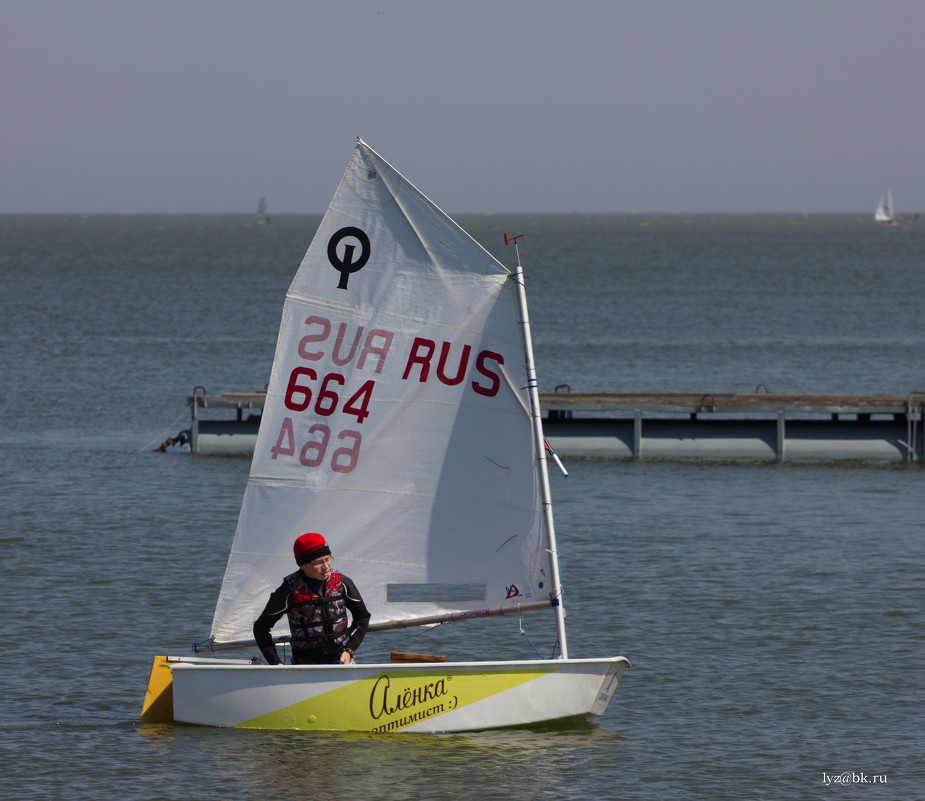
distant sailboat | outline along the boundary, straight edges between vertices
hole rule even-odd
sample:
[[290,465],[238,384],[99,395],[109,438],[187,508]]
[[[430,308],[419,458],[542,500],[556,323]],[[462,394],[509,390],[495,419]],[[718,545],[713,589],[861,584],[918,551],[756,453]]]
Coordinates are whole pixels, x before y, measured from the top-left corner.
[[256,214],[258,224],[270,224],[270,218],[267,213],[266,208],[266,201],[265,197],[260,197]]
[[874,221],[892,224],[896,222],[895,217],[893,200],[891,188],[888,188],[886,192],[881,198],[875,210],[874,217]]

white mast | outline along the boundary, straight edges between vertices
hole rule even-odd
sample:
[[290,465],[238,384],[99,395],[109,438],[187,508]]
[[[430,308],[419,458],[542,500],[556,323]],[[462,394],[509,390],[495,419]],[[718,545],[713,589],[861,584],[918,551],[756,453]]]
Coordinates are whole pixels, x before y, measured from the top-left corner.
[[514,242],[517,263],[512,278],[515,283],[526,364],[531,419],[539,470],[540,488],[544,517],[551,575],[550,597],[554,604],[560,653],[560,658],[567,659],[568,653],[565,626],[565,612],[562,597],[557,548],[547,464],[546,452],[538,390],[523,271],[517,241],[520,235],[509,238],[505,233],[505,243]]

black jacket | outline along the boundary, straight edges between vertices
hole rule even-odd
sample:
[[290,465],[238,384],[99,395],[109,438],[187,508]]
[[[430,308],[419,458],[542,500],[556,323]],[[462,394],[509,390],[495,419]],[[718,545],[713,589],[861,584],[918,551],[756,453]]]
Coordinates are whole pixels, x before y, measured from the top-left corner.
[[[341,574],[346,597],[346,605],[352,619],[348,632],[348,639],[343,646],[332,643],[331,648],[317,649],[293,649],[293,664],[330,664],[339,658],[343,650],[356,651],[364,638],[371,616],[354,582],[348,577]],[[269,664],[282,664],[271,635],[272,628],[292,606],[292,595],[289,585],[284,581],[270,596],[265,608],[254,624],[253,633],[261,652]],[[323,582],[305,577],[305,583],[319,595],[323,595]]]

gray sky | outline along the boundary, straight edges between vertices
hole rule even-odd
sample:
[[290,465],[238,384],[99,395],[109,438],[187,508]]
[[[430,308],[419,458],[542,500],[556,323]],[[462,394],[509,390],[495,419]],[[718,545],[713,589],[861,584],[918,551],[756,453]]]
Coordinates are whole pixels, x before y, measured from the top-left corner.
[[925,1],[907,0],[339,0],[2,0],[0,18],[0,212],[252,212],[265,194],[271,214],[323,212],[359,135],[449,213],[618,212],[871,212],[887,185],[892,185],[898,212],[925,210]]

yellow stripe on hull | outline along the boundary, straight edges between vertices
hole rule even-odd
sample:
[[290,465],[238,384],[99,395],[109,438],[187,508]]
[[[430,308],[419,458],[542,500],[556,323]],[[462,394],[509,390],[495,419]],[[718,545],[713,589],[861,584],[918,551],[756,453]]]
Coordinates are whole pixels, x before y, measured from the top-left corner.
[[386,671],[237,724],[236,728],[261,729],[287,729],[329,731],[398,731],[485,699],[553,672],[553,668],[510,671],[448,672],[444,670]]

